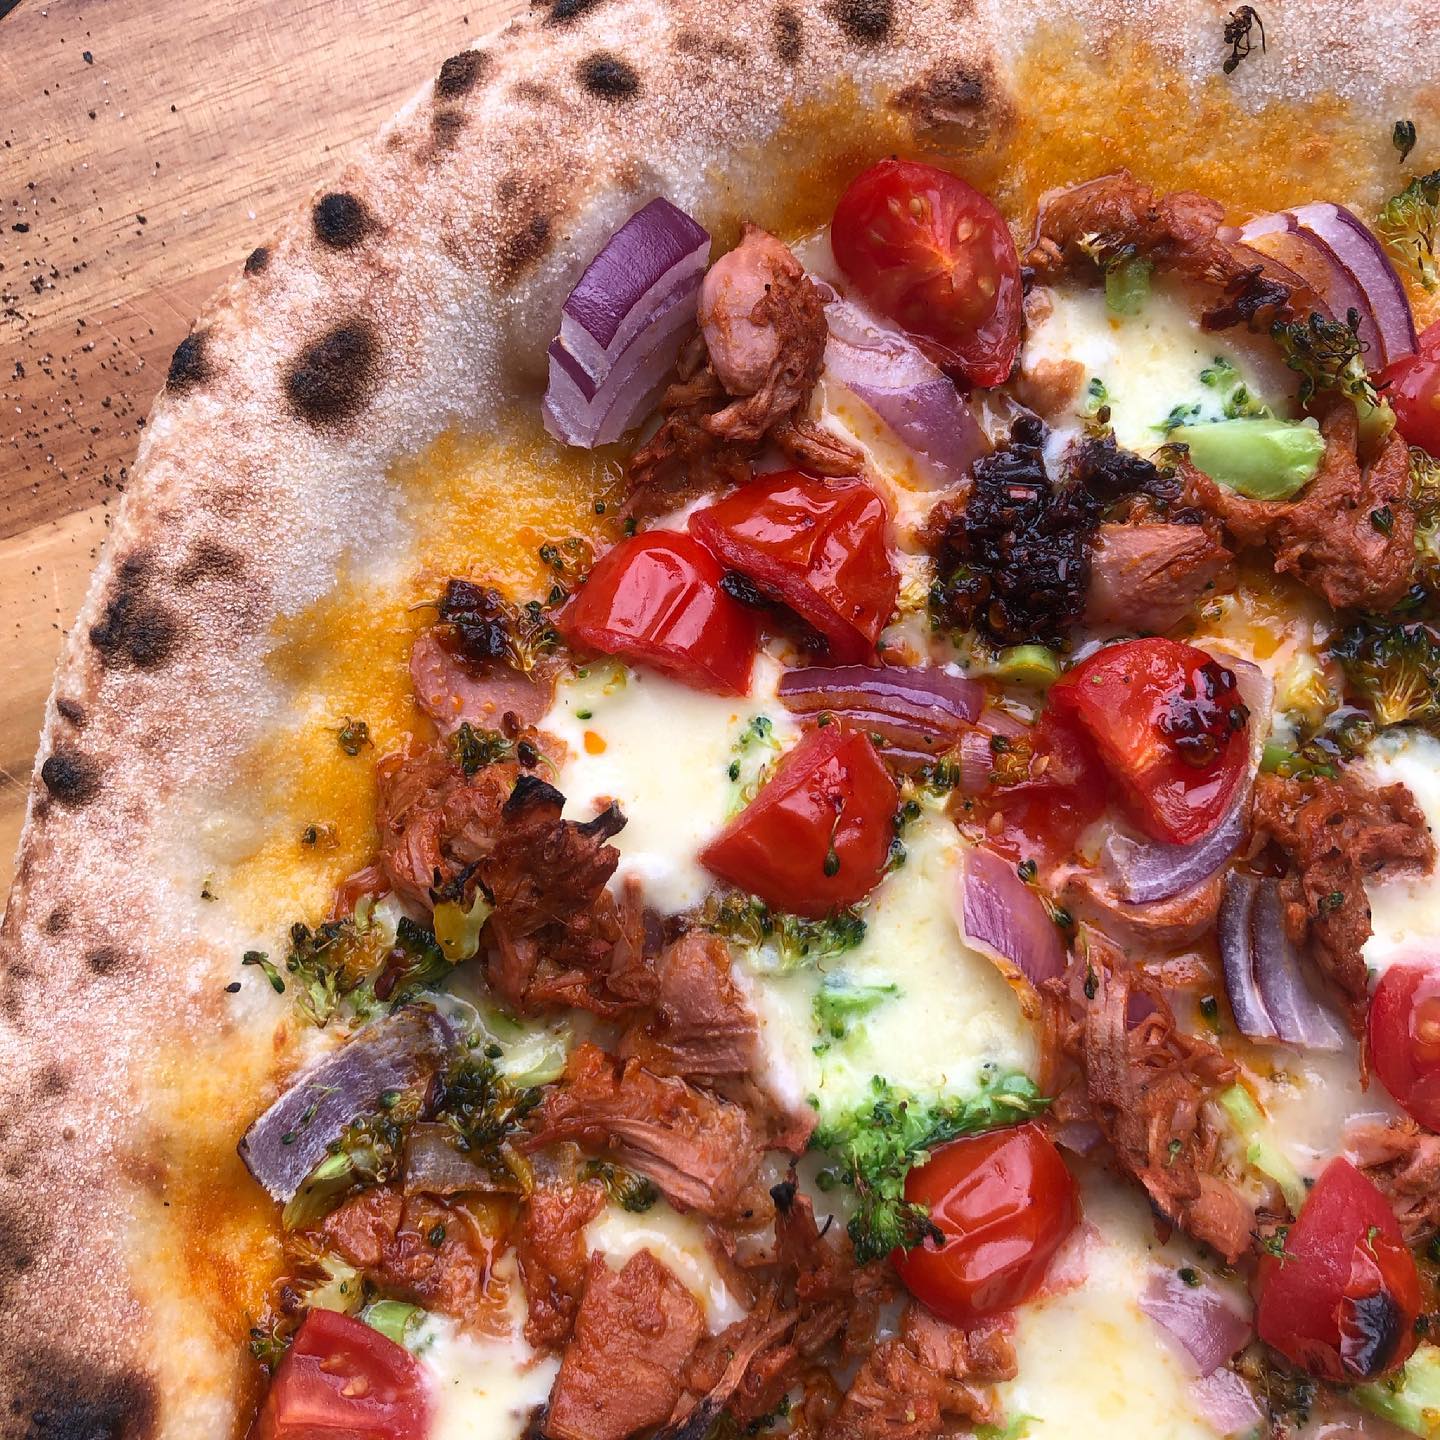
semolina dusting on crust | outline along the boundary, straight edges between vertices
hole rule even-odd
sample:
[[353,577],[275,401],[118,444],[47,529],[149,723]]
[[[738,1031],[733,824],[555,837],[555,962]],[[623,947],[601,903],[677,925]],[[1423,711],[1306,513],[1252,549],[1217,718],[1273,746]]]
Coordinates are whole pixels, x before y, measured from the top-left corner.
[[[240,1175],[232,1145],[299,1053],[278,1001],[251,970],[232,996],[239,952],[257,940],[254,914],[201,896],[210,873],[261,843],[268,817],[236,776],[300,722],[306,678],[268,662],[288,621],[323,604],[339,585],[389,594],[427,561],[415,548],[415,496],[394,475],[444,437],[533,431],[545,349],[569,285],[614,225],[652,196],[665,193],[727,241],[743,217],[792,231],[819,222],[858,165],[892,150],[937,153],[995,191],[1018,223],[1040,187],[1129,160],[1159,182],[1212,177],[1214,193],[1239,208],[1321,196],[1371,206],[1403,177],[1387,137],[1402,114],[1434,127],[1440,38],[1420,0],[1273,0],[1262,7],[1268,47],[1222,78],[1224,5],[1200,0],[554,0],[449,60],[352,168],[247,259],[176,352],[115,528],[56,674],[0,956],[0,1426],[3,1437],[226,1437],[242,1432],[254,1405],[245,1319],[273,1261],[268,1212]],[[279,909],[299,914],[314,887],[298,878]]]

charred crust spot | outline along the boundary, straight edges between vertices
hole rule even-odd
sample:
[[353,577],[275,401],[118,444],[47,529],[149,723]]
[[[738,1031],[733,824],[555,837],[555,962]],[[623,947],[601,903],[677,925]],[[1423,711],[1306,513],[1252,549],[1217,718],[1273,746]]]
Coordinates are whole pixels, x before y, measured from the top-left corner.
[[110,974],[121,966],[123,959],[121,951],[113,946],[103,946],[90,950],[85,957],[85,963],[92,973],[98,976],[105,976]]
[[286,394],[293,411],[314,426],[344,421],[363,409],[373,394],[377,378],[378,341],[374,327],[368,321],[354,320],[331,330],[301,351],[285,379]]
[[832,0],[831,13],[845,34],[854,44],[867,47],[881,44],[889,37],[894,23],[893,0]]
[[510,795],[502,806],[502,813],[507,819],[533,808],[542,807],[554,808],[558,812],[563,809],[565,798],[561,792],[535,775],[526,773],[519,776]]
[[167,374],[166,387],[174,393],[183,393],[207,379],[211,373],[205,331],[192,333],[182,340],[173,353]]
[[158,1409],[152,1380],[137,1372],[99,1370],[86,1360],[56,1352],[35,1354],[27,1360],[27,1375],[17,1379],[12,1409],[28,1426],[20,1432],[28,1440],[148,1440],[155,1435]]
[[744,58],[745,52],[742,46],[724,37],[715,37],[698,30],[683,29],[676,36],[672,45],[676,53],[704,60],[736,62]]
[[628,101],[638,94],[640,86],[639,76],[630,64],[609,51],[598,51],[579,62],[578,73],[583,88],[600,99],[614,103]]
[[1013,105],[991,67],[976,68],[959,62],[936,67],[899,92],[893,102],[898,109],[910,113],[921,126],[932,129],[944,127],[967,132],[972,144],[982,144],[997,124],[1002,124],[1013,117]]
[[552,231],[551,220],[546,216],[536,212],[524,226],[502,241],[500,253],[505,274],[513,277],[541,258],[548,249]]
[[450,57],[443,62],[434,86],[436,96],[445,99],[459,98],[471,91],[483,76],[489,66],[489,57],[484,51],[466,50]]
[[780,6],[773,12],[771,22],[773,47],[778,58],[787,65],[795,64],[801,56],[803,48],[803,25],[798,12],[790,6]]
[[433,114],[431,121],[431,141],[434,152],[439,152],[451,149],[456,145],[460,134],[467,122],[467,118],[462,111],[452,108],[437,109]]
[[122,562],[102,619],[89,631],[89,638],[108,666],[154,669],[164,664],[175,650],[180,634],[179,623],[169,609],[149,594],[149,562],[144,556],[131,556]]
[[190,586],[202,581],[235,578],[243,572],[244,563],[240,553],[211,538],[202,538],[193,545],[184,563],[175,574],[176,584]]
[[374,226],[373,216],[366,205],[355,196],[345,192],[329,192],[316,202],[312,211],[312,221],[316,238],[328,248],[338,250],[350,249],[359,244]]
[[548,26],[558,26],[568,24],[586,15],[600,4],[603,0],[554,0],[544,23]]
[[100,788],[100,769],[93,759],[75,750],[62,747],[53,751],[40,768],[41,779],[52,797],[59,803],[72,808],[82,807],[94,799]]
[[70,923],[70,912],[68,906],[62,905],[52,910],[43,923],[42,927],[46,935],[54,937],[64,933]]
[[243,271],[245,275],[255,275],[264,271],[268,266],[271,256],[270,248],[264,246],[260,246],[252,250],[244,262]]
[[38,1087],[41,1094],[52,1097],[64,1095],[70,1087],[70,1077],[68,1072],[59,1062],[52,1062],[42,1067],[37,1078]]
[[78,702],[65,697],[57,697],[56,702],[57,713],[72,726],[77,729],[83,729],[88,722],[88,716],[83,706]]

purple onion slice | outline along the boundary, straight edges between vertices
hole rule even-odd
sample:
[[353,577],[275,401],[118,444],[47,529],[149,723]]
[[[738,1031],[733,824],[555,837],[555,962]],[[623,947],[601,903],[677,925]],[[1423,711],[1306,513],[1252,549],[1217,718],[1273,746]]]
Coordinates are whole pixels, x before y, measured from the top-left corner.
[[1301,961],[1285,929],[1284,908],[1278,881],[1264,878],[1259,883],[1252,923],[1255,978],[1264,1004],[1281,1040],[1315,1050],[1336,1051],[1344,1045],[1344,1037],[1340,1025],[1309,988],[1303,971]]
[[1253,918],[1259,883],[1254,875],[1233,872],[1226,876],[1218,922],[1218,938],[1226,988],[1238,1028],[1251,1039],[1276,1039],[1278,1033],[1261,995],[1254,971]]
[[1250,1319],[1228,1295],[1196,1274],[1197,1284],[1188,1284],[1178,1271],[1169,1267],[1153,1271],[1138,1301],[1140,1309],[1163,1328],[1182,1348],[1198,1376],[1206,1376],[1225,1364],[1250,1341],[1253,1327]]
[[973,461],[988,449],[984,433],[954,383],[903,334],[875,321],[850,302],[836,298],[825,305],[830,334],[825,353],[825,373],[867,406],[920,461],[924,478],[935,487],[954,484],[966,476]]
[[695,221],[664,198],[657,198],[630,217],[610,238],[588,266],[563,306],[559,333],[549,348],[549,380],[542,408],[546,430],[562,442],[588,448],[616,440],[648,414],[668,378],[695,318],[698,294],[709,254],[710,236]]
[[237,1149],[250,1174],[278,1201],[289,1202],[331,1145],[355,1118],[375,1111],[386,1091],[409,1089],[428,1080],[439,1067],[455,1037],[449,1024],[429,1006],[411,1006],[368,1024],[340,1048],[306,1070],[248,1129]]
[[960,869],[958,915],[962,936],[967,942],[987,952],[1007,978],[1022,977],[1032,988],[1061,975],[1065,971],[1066,955],[1060,932],[1038,893],[1020,879],[1013,864],[988,849],[977,847],[968,850]]

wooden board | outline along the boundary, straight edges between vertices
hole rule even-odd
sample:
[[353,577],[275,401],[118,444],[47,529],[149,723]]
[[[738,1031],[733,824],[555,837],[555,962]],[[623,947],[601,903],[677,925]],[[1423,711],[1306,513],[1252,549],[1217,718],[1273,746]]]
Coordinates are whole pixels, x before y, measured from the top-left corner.
[[257,5],[195,0],[0,0],[0,493],[0,905],[8,891],[38,731],[60,641],[73,618],[170,356],[203,300],[274,229],[279,217],[325,180],[449,55],[523,5],[523,0],[273,0]]

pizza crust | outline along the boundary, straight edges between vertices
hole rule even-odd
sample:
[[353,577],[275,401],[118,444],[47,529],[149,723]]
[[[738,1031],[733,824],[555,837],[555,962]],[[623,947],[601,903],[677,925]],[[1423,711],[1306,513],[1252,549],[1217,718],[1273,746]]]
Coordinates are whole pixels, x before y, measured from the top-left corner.
[[[356,550],[357,529],[404,539],[406,509],[389,473],[447,430],[486,432],[517,402],[533,409],[563,295],[600,243],[640,203],[662,192],[726,238],[747,215],[781,227],[823,219],[842,181],[864,161],[897,148],[980,155],[1024,133],[1032,101],[1013,81],[1037,25],[1066,24],[1100,52],[1140,36],[1171,65],[1166,114],[1183,127],[1185,101],[1224,85],[1252,112],[1279,98],[1355,110],[1375,132],[1372,149],[1346,131],[1353,198],[1374,200],[1401,176],[1387,134],[1398,114],[1434,110],[1408,87],[1435,68],[1440,39],[1417,0],[1375,8],[1352,0],[1298,0],[1264,7],[1269,52],[1220,77],[1222,5],[1079,0],[1042,7],[1005,0],[765,0],[555,0],[447,61],[365,154],[244,264],[177,351],[104,555],[57,669],[0,956],[0,1384],[6,1435],[225,1436],[247,1422],[252,1379],[226,1278],[191,1263],[186,1226],[206,1224],[205,1206],[244,1206],[230,1192],[195,1193],[193,1170],[225,1159],[186,1150],[184,1097],[201,1069],[239,1072],[203,1092],[235,1137],[274,1092],[280,1002],[261,987],[228,997],[241,945],[191,882],[197,830],[229,796],[234,766],[285,722],[293,691],[266,664],[279,619],[299,612],[375,559]],[[227,1209],[236,1245],[253,1233]]]

